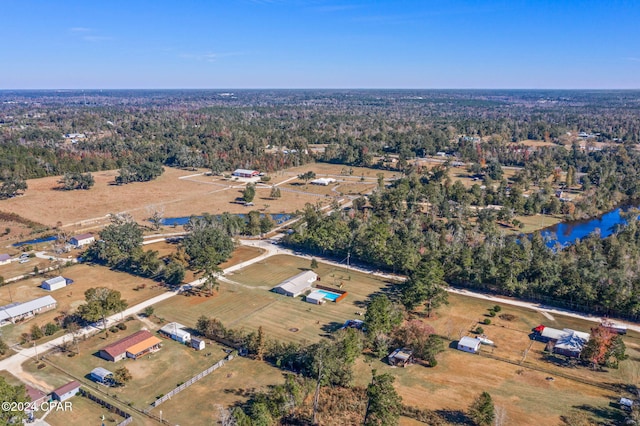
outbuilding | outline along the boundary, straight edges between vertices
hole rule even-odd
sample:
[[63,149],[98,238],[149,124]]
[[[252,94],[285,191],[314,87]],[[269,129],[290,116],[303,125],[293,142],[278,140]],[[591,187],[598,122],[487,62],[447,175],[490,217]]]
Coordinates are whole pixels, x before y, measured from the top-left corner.
[[399,366],[404,367],[409,364],[413,362],[412,350],[405,348],[399,348],[388,355],[388,360],[390,365],[395,366]]
[[58,289],[63,288],[69,284],[73,283],[73,281],[65,278],[61,276],[56,276],[58,277],[51,278],[42,282],[41,286],[44,290],[53,291]]
[[69,240],[71,244],[77,248],[80,248],[84,246],[92,243],[95,241],[95,237],[92,234],[88,233],[83,233],[85,234],[81,234],[74,236]]
[[0,265],[5,265],[10,263],[11,261],[11,256],[8,254],[0,254]]
[[310,181],[311,184],[316,185],[327,186],[332,183],[336,182],[336,179],[332,178],[320,178]]
[[478,353],[481,343],[481,339],[473,338],[468,336],[464,336],[458,341],[457,348],[459,350],[471,353]]
[[91,371],[90,376],[91,379],[99,383],[106,384],[110,384],[113,380],[113,373],[106,369],[101,367],[97,367]]
[[259,172],[255,170],[241,169],[236,169],[231,175],[235,177],[250,178],[259,176]]
[[306,302],[318,305],[325,303],[325,301],[326,293],[323,292],[319,290],[315,290],[306,296],[305,300]]
[[304,271],[284,281],[272,289],[274,292],[291,297],[297,297],[311,289],[314,282],[318,280],[318,275],[312,271]]
[[0,307],[0,326],[2,326],[20,321],[33,316],[39,313],[47,311],[56,308],[57,304],[56,300],[52,296],[48,295],[46,296],[22,303],[12,303],[12,304]]
[[199,351],[200,350],[204,350],[206,345],[206,343],[203,339],[195,338],[197,337],[192,337],[191,340],[191,347]]
[[51,395],[54,400],[64,401],[74,396],[79,392],[81,385],[78,381],[72,381],[54,390]]
[[190,342],[191,338],[190,332],[186,330],[186,326],[176,322],[172,322],[167,324],[158,331],[163,334],[172,339],[184,344]]

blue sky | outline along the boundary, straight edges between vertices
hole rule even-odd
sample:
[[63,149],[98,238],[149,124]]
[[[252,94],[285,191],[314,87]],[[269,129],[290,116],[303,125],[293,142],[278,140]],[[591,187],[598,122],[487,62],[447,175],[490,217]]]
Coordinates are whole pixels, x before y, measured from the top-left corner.
[[640,1],[498,0],[396,0],[360,1],[316,0],[113,0],[109,1],[83,0],[3,0],[0,9],[0,89],[71,88],[601,88],[640,88]]

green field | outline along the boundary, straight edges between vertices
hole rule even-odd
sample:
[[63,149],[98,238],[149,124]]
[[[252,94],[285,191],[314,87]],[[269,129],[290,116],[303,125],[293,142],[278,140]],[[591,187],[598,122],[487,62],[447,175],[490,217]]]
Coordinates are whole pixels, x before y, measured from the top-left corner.
[[227,328],[243,328],[256,331],[259,326],[263,327],[268,337],[284,341],[312,342],[317,341],[324,335],[340,326],[348,319],[358,318],[355,312],[363,312],[365,304],[370,296],[391,284],[374,276],[331,266],[320,262],[316,271],[321,279],[319,283],[325,286],[338,288],[342,283],[342,290],[349,292],[345,299],[337,303],[328,302],[323,305],[313,305],[305,302],[300,298],[292,298],[273,293],[270,289],[284,280],[308,268],[310,261],[293,256],[277,255],[252,265],[226,277],[237,284],[222,282],[218,293],[211,297],[197,296],[179,296],[163,302],[155,306],[156,314],[170,321],[177,321],[189,326],[194,326],[198,318],[202,315],[218,318]]

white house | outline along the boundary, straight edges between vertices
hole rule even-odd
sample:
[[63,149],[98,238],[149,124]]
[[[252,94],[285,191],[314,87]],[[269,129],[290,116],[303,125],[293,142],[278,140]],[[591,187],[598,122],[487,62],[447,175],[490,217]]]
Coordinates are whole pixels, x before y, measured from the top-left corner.
[[2,265],[9,264],[11,261],[11,256],[8,254],[0,254],[0,265]]
[[72,397],[78,393],[80,389],[81,385],[78,381],[72,381],[61,387],[54,390],[51,395],[54,400],[64,401]]
[[84,233],[86,234],[81,234],[71,237],[70,242],[71,244],[77,248],[80,248],[84,246],[92,243],[95,241],[95,237],[92,234],[88,233]]
[[318,290],[316,290],[307,295],[305,299],[306,302],[314,304],[319,305],[325,302],[324,299],[327,295],[325,293]]
[[55,308],[57,304],[56,300],[48,295],[43,297],[22,303],[12,303],[12,304],[0,307],[0,327],[11,323],[15,323],[26,318],[33,316],[39,313],[47,311]]
[[274,292],[291,297],[297,297],[302,294],[311,289],[314,282],[318,280],[318,275],[312,271],[304,271],[284,281],[272,289]]
[[171,322],[162,327],[159,331],[168,337],[181,343],[185,344],[191,341],[191,334],[186,330],[186,326],[176,322]]
[[41,286],[44,290],[53,291],[67,286],[71,280],[67,280],[67,279],[61,276],[56,276],[58,277],[51,278],[42,282]]
[[478,353],[481,343],[480,339],[464,336],[459,341],[457,345],[457,349],[463,351],[471,353]]
[[311,184],[318,185],[327,186],[332,183],[336,182],[336,179],[330,178],[320,178],[310,181]]

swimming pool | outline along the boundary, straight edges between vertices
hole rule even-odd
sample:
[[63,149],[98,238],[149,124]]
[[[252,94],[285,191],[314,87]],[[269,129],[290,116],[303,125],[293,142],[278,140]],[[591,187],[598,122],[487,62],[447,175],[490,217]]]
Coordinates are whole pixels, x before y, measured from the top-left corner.
[[315,291],[317,291],[325,295],[325,299],[335,302],[341,295],[339,294],[319,289]]

